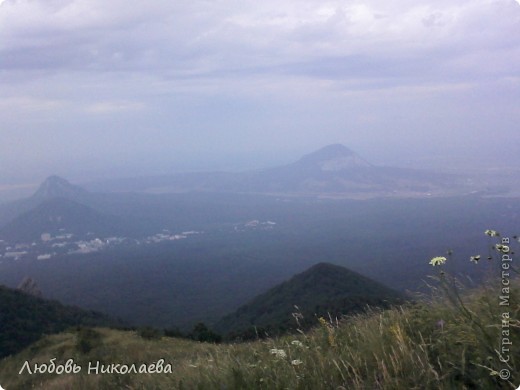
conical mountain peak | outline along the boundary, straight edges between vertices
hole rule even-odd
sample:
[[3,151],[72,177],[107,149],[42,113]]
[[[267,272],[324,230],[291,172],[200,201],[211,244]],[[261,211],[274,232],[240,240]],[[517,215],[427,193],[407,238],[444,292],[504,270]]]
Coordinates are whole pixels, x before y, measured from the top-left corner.
[[304,156],[298,161],[298,164],[319,166],[322,171],[338,171],[351,168],[360,167],[368,167],[372,166],[370,163],[363,159],[352,150],[341,144],[333,144],[324,147],[314,152]]
[[387,307],[391,304],[402,303],[405,298],[402,294],[369,278],[341,266],[328,263],[319,263],[304,271],[295,275],[288,280],[274,287],[242,306],[236,311],[224,317],[215,325],[216,329],[223,331],[239,332],[254,327],[258,327],[271,331],[295,329],[293,314],[295,304],[300,309],[304,320],[298,324],[304,327],[315,325],[314,319],[318,316],[340,316],[344,314],[351,314],[365,310],[367,306],[378,307]]
[[72,199],[76,199],[88,192],[80,187],[72,184],[65,179],[55,175],[52,175],[45,180],[33,196],[33,198],[42,199],[49,199],[59,197],[67,198]]

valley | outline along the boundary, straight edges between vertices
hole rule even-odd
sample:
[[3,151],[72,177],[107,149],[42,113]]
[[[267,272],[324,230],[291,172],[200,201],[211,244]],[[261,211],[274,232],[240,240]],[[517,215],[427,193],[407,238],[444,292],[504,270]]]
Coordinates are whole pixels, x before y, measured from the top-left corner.
[[[429,267],[426,260],[451,250],[453,258],[447,270],[463,279],[477,281],[495,272],[493,263],[479,268],[468,266],[470,256],[489,253],[489,246],[482,233],[489,228],[515,235],[520,227],[520,205],[515,197],[495,196],[472,190],[464,184],[456,186],[457,177],[375,167],[341,145],[331,145],[287,166],[243,174],[262,181],[263,188],[284,194],[258,193],[258,185],[233,189],[219,181],[220,175],[187,174],[175,180],[171,177],[160,179],[179,186],[175,192],[152,193],[158,184],[157,178],[148,179],[147,186],[131,190],[129,181],[121,182],[104,193],[85,189],[57,176],[50,176],[31,197],[0,205],[0,284],[15,288],[28,276],[35,281],[45,297],[67,304],[103,312],[136,326],[147,325],[164,328],[190,329],[197,323],[217,324],[222,318],[271,288],[314,265],[323,262],[344,267],[400,292],[419,291],[425,288]],[[358,197],[361,187],[379,196]],[[432,196],[434,182],[437,189],[446,188],[442,196]],[[309,183],[320,188],[319,193],[309,194]],[[206,185],[208,176],[224,187]],[[412,179],[415,196],[404,196],[411,188]],[[359,184],[344,187],[346,178]],[[136,179],[135,186],[145,181]]]
[[[82,245],[93,245],[95,249],[77,253],[82,240],[59,238],[39,243],[34,253],[18,258],[0,258],[0,283],[15,287],[28,275],[37,282],[46,297],[115,315],[133,324],[190,329],[198,320],[211,324],[266,290],[313,265],[323,261],[344,266],[398,290],[416,290],[422,287],[429,268],[426,259],[453,249],[455,261],[448,266],[451,273],[463,272],[477,279],[491,269],[468,267],[470,255],[489,251],[482,232],[490,227],[503,232],[516,232],[520,209],[515,199],[470,197],[404,200],[388,199],[357,201],[351,200],[283,199],[243,195],[198,195],[197,202],[192,201],[194,196],[177,194],[161,198],[164,204],[177,205],[176,219],[170,216],[169,232],[162,231],[139,238],[127,236],[93,236]],[[37,260],[38,256],[53,254],[50,258]],[[14,247],[18,251],[29,251],[24,247]],[[195,213],[204,207],[204,213]],[[193,231],[199,234],[185,234]]]

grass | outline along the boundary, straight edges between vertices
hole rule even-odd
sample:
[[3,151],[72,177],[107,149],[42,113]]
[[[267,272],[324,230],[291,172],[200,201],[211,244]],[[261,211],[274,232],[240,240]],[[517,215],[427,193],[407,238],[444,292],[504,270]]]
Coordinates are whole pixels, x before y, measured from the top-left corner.
[[[96,333],[74,330],[46,337],[19,354],[0,361],[0,384],[7,389],[215,389],[487,389],[514,389],[519,384],[520,326],[518,319],[520,296],[518,282],[513,282],[508,307],[499,305],[500,286],[486,286],[461,293],[461,302],[453,301],[443,289],[438,289],[432,297],[420,299],[417,303],[382,311],[370,310],[366,313],[339,320],[321,319],[313,330],[302,334],[247,343],[217,345],[165,337],[149,340],[136,333],[98,328]],[[95,362],[130,364],[153,363],[161,359],[172,364],[172,374],[122,374],[86,375],[88,361]],[[71,375],[41,374],[18,374],[25,361],[47,363],[52,357],[62,364],[70,357],[83,368],[81,374]],[[511,342],[508,364],[501,362],[498,351],[505,329]],[[510,314],[509,328],[502,328],[502,315],[505,311]],[[506,368],[511,374],[509,380],[501,379],[499,373]]]

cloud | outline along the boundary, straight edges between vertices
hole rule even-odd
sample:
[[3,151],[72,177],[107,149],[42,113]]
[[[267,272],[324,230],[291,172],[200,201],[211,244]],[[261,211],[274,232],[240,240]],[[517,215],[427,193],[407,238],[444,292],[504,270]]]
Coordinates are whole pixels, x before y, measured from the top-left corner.
[[[97,153],[109,161],[111,147],[135,152],[171,155],[170,148],[200,150],[202,154],[217,148],[225,155],[232,149],[291,148],[307,151],[326,142],[343,142],[370,150],[374,139],[381,139],[391,130],[394,149],[411,140],[436,139],[432,144],[442,145],[449,136],[465,143],[474,131],[492,128],[501,139],[518,137],[514,123],[520,118],[513,110],[520,96],[518,78],[520,9],[514,0],[396,0],[391,2],[324,0],[278,1],[226,0],[220,1],[192,0],[129,2],[125,0],[5,0],[0,3],[0,113],[3,123],[2,136],[16,138],[16,144],[25,145],[25,156],[48,149],[64,160],[74,155]],[[98,147],[101,129],[105,140],[129,138],[125,144]],[[17,150],[0,147],[0,156],[17,156]],[[74,153],[61,152],[63,145],[74,145]],[[150,131],[158,142],[147,143]],[[46,130],[54,137],[36,136]],[[83,143],[75,143],[80,135]]]
[[[164,1],[128,6],[127,2],[117,0],[106,2],[95,0],[55,1],[22,1],[5,1],[0,12],[0,33],[10,38],[2,41],[0,66],[6,68],[80,69],[84,71],[128,71],[147,72],[172,77],[209,77],[218,72],[249,71],[254,74],[259,69],[272,71],[295,64],[319,62],[323,58],[345,58],[368,56],[376,61],[391,60],[404,56],[411,58],[450,51],[468,51],[467,47],[493,48],[498,44],[517,45],[511,34],[516,28],[519,16],[511,17],[511,8],[506,1],[412,2],[402,0],[389,4],[373,1],[354,1],[346,4],[342,1],[262,2],[242,1],[212,2],[200,1],[171,3]],[[500,23],[500,28],[488,28],[494,23]],[[437,55],[432,61],[442,60]]]
[[377,1],[267,1],[263,2],[243,1],[157,1],[129,6],[126,1],[74,0],[6,0],[0,6],[0,34],[6,38],[0,42],[0,69],[14,73],[21,71],[61,74],[65,72],[145,74],[160,81],[171,80],[186,81],[237,80],[248,81],[268,75],[279,82],[288,76],[305,77],[312,79],[367,80],[368,88],[375,78],[400,83],[456,79],[477,74],[491,74],[509,78],[517,73],[514,62],[510,60],[510,52],[518,53],[520,45],[516,39],[520,12],[514,1],[415,1],[401,0],[388,3]]
[[7,112],[8,111],[15,107],[26,114],[29,112],[40,111],[52,111],[63,107],[66,103],[62,101],[58,100],[50,99],[42,99],[31,97],[16,97],[6,98],[0,99],[0,110]]
[[85,107],[85,111],[90,113],[99,114],[122,113],[126,112],[131,111],[141,110],[145,108],[144,104],[139,102],[121,101],[104,101],[90,104]]

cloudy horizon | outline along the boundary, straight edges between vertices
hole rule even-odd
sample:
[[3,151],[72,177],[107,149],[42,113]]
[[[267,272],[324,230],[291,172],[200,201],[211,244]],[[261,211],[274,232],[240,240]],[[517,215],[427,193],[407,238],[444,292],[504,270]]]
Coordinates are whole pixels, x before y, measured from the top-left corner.
[[0,0],[0,115],[2,119],[0,155],[0,184],[23,183],[54,173],[85,179],[163,173],[183,170],[256,168],[290,161],[330,143],[343,143],[373,163],[420,167],[481,164],[507,165],[509,161],[519,161],[520,79],[518,68],[520,57],[520,5],[514,0],[444,1],[400,0],[384,3],[373,1],[193,1],[158,1],[128,5],[128,1],[70,0]]

